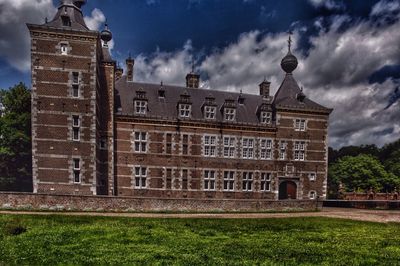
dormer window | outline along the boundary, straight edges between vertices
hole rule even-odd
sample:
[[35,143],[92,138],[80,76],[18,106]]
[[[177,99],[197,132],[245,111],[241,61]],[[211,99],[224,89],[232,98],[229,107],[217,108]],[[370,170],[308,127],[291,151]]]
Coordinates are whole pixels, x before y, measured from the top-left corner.
[[236,119],[236,109],[232,108],[224,108],[224,120],[227,121],[235,121]]
[[61,16],[63,26],[67,27],[71,27],[71,21],[70,17],[66,16]]
[[161,88],[158,92],[158,97],[161,98],[165,98],[165,90],[161,90]]
[[205,119],[214,120],[216,117],[216,107],[214,106],[205,106],[204,111],[204,117]]
[[179,116],[182,118],[189,118],[191,115],[191,104],[181,104],[183,103],[179,104]]
[[135,100],[134,102],[135,114],[144,115],[146,114],[147,108],[147,101],[143,100]]
[[134,99],[134,110],[135,114],[141,115],[145,115],[147,113],[148,101],[147,103],[146,92],[142,89],[144,88],[138,88],[140,89],[136,91],[136,96]]
[[271,124],[272,120],[272,114],[271,112],[267,112],[263,111],[262,113],[261,111],[260,119],[262,124],[266,124],[267,125]]

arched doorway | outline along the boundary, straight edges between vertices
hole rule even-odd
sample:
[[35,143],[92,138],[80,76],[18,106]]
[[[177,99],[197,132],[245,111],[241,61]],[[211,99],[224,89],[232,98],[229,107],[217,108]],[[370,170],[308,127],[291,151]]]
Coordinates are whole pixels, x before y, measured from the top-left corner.
[[291,181],[283,181],[279,186],[279,200],[290,199],[296,199],[297,197],[297,186],[295,182]]

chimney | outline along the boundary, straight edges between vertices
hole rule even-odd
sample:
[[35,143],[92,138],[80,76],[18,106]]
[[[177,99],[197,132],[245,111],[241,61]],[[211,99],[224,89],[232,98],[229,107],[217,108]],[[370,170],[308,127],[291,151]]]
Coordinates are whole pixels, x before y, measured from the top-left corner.
[[192,63],[192,68],[191,72],[186,75],[186,87],[191,88],[199,88],[200,76],[194,72],[194,63]]
[[115,71],[115,80],[118,80],[122,77],[123,73],[123,69],[118,66],[117,67]]
[[133,73],[134,61],[131,57],[130,55],[129,57],[126,61],[127,75],[127,81],[129,82],[133,82]]
[[199,88],[200,75],[192,73],[188,73],[186,77],[186,87],[191,88]]
[[270,95],[270,85],[271,83],[267,81],[266,80],[265,78],[264,81],[259,84],[260,92],[260,96],[263,96],[263,98],[268,98]]

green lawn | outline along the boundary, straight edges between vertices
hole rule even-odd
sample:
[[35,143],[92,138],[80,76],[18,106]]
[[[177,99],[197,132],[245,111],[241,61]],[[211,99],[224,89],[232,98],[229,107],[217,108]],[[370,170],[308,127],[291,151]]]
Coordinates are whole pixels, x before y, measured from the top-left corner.
[[[382,224],[323,218],[254,219],[157,219],[60,216],[0,215],[0,265],[34,265],[75,264],[96,265],[100,264],[169,265],[311,265],[400,265],[400,224]],[[12,229],[19,225],[26,227],[27,231],[17,235],[12,235]]]

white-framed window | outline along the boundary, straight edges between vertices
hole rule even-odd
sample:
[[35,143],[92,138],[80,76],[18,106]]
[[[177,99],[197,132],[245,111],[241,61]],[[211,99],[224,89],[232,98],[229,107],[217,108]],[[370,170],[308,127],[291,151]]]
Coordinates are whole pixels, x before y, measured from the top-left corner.
[[166,142],[165,153],[168,154],[172,154],[173,141],[173,137],[171,133],[166,133]]
[[189,135],[185,134],[182,135],[182,139],[181,150],[183,155],[188,155],[189,153]]
[[73,115],[72,118],[72,137],[73,141],[79,141],[80,139],[80,126],[81,122],[80,121],[80,117],[77,115]]
[[60,43],[60,51],[61,55],[68,55],[68,44],[66,43]]
[[265,160],[271,160],[272,158],[272,147],[273,143],[271,139],[266,139],[262,138],[264,139],[260,139],[260,159]]
[[224,135],[223,141],[224,149],[223,154],[224,152],[224,157],[229,158],[234,158],[235,156],[235,145],[236,139],[235,137],[225,136]]
[[286,155],[287,142],[285,141],[280,141],[279,144],[279,159],[282,160],[286,160],[287,156]]
[[205,119],[214,120],[216,117],[216,107],[214,106],[205,106],[204,111],[204,117]]
[[182,183],[180,184],[183,186],[181,186],[183,190],[187,190],[188,188],[188,169],[182,169],[181,172],[181,179]]
[[147,133],[145,132],[134,132],[134,151],[138,153],[146,153],[147,151]]
[[135,188],[140,189],[146,188],[147,169],[146,167],[136,166],[135,169]]
[[317,195],[316,191],[310,191],[309,194],[309,199],[316,199]]
[[295,130],[298,131],[305,131],[306,129],[306,120],[304,119],[295,119]]
[[181,104],[183,103],[179,104],[179,116],[183,118],[189,118],[191,115],[191,106],[192,108],[191,104]]
[[245,191],[252,191],[253,179],[253,173],[251,172],[243,172],[242,175],[242,190]]
[[267,112],[263,111],[262,113],[261,111],[261,123],[263,124],[267,124],[267,125],[271,124],[272,120],[272,114],[271,112]]
[[78,158],[74,158],[73,161],[73,179],[74,183],[80,183],[81,181],[81,172],[80,159]]
[[224,121],[235,121],[236,119],[236,109],[234,108],[224,108]]
[[294,160],[300,161],[304,161],[305,157],[305,142],[301,141],[295,141],[294,146]]
[[143,100],[135,100],[134,103],[135,114],[145,115],[147,111],[147,101]]
[[316,181],[316,173],[309,173],[309,180],[312,181]]
[[211,191],[215,190],[215,170],[204,170],[204,190],[211,190]]
[[79,85],[80,81],[79,74],[78,72],[72,72],[72,96],[76,98],[80,96],[80,89]]
[[266,192],[272,191],[271,190],[271,178],[272,174],[271,173],[267,173],[263,172],[260,177],[261,183],[261,185],[260,190]]
[[172,173],[173,173],[171,168],[167,168],[166,170],[165,168],[165,188],[167,189],[171,189],[172,187]]
[[234,191],[235,176],[235,172],[233,171],[224,171],[223,178],[223,190],[226,191]]
[[254,139],[252,138],[243,138],[242,141],[242,158],[247,159],[252,159],[254,156]]
[[209,157],[215,157],[216,155],[216,136],[210,135],[205,135],[204,138],[204,146],[203,144],[204,152],[204,156]]

